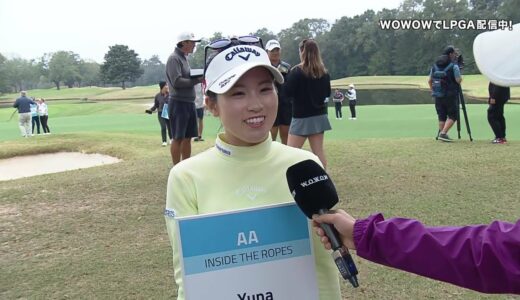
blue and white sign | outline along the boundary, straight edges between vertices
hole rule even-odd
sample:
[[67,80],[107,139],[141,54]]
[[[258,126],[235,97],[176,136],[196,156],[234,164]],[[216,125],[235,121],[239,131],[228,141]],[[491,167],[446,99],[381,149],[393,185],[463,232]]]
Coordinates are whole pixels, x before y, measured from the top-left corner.
[[183,275],[184,289],[186,300],[205,299],[304,299],[314,300],[318,299],[318,292],[314,257],[312,249],[311,234],[308,221],[295,204],[290,203],[216,214],[202,215],[178,218],[179,244]]

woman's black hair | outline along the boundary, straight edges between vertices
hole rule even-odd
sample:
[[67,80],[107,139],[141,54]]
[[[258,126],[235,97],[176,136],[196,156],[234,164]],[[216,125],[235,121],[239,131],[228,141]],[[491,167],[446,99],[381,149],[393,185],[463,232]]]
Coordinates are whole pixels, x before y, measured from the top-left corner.
[[162,89],[166,84],[166,82],[164,81],[159,81],[159,86],[161,90],[162,90]]
[[217,101],[217,94],[214,92],[208,90],[206,93],[206,94],[209,98],[209,99],[213,101]]
[[448,55],[455,52],[455,50],[454,46],[450,45],[448,45],[444,50],[442,54],[447,55]]

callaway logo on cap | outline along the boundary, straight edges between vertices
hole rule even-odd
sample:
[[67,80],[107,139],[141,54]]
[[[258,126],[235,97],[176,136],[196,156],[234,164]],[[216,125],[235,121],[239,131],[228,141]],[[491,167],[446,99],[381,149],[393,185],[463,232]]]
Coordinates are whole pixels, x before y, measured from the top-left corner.
[[237,46],[236,48],[235,46],[231,52],[226,54],[225,59],[228,61],[232,60],[236,56],[237,56],[245,61],[248,61],[251,54],[255,55],[256,56],[260,56],[260,53],[255,49],[251,47],[253,46]]
[[228,91],[240,78],[244,74],[251,69],[260,66],[264,67],[270,71],[274,78],[278,83],[282,84],[284,80],[282,75],[276,68],[272,67],[266,51],[257,46],[243,45],[237,45],[224,50],[213,58],[207,68],[205,77],[206,83],[206,87],[205,91],[211,91],[217,94],[222,94]]

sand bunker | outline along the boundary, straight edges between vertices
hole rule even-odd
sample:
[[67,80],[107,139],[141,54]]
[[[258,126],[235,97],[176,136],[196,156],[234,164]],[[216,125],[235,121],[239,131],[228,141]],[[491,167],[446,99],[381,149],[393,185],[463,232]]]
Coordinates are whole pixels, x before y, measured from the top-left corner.
[[87,154],[76,152],[58,152],[58,153],[31,155],[32,156],[21,156],[0,160],[0,181],[10,180],[15,179],[39,175],[86,168],[120,162],[121,160],[117,158],[100,154]]

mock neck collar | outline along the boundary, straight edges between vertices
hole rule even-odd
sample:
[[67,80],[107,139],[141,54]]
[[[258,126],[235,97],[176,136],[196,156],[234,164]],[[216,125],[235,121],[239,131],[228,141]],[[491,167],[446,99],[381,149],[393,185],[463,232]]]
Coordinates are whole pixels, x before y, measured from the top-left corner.
[[228,159],[241,161],[258,160],[264,159],[269,153],[271,149],[272,139],[270,133],[264,141],[256,145],[252,146],[236,146],[226,143],[223,139],[223,132],[216,137],[215,147],[219,155]]

